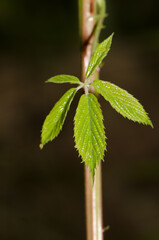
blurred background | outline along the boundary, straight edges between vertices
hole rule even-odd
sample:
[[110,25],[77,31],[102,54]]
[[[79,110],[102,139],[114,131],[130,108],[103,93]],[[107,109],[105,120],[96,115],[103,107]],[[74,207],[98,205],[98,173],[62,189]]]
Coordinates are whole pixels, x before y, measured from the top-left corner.
[[[55,103],[70,86],[69,85],[43,84],[49,77],[59,74],[68,74],[80,76],[80,61],[78,31],[78,16],[77,1],[71,0],[46,1],[16,0],[0,0],[0,100],[1,104],[0,123],[0,240],[52,240],[85,239],[84,179],[83,166],[74,147],[73,132],[73,119],[78,101],[81,93],[77,94],[65,122],[63,130],[55,141],[46,145],[41,152],[39,148],[41,126],[46,116]],[[127,90],[140,100],[151,118],[154,125],[154,129],[131,122],[123,118],[118,114],[100,97],[100,102],[102,106],[107,138],[108,148],[103,165],[103,191],[104,225],[110,225],[110,230],[104,234],[107,240],[121,239],[138,240],[159,240],[159,153],[158,142],[159,130],[158,95],[159,85],[158,79],[159,68],[158,63],[159,53],[158,0],[123,0],[119,1],[107,0],[107,11],[110,17],[106,19],[107,28],[102,31],[101,41],[111,33],[115,32],[112,48],[101,71],[101,79],[110,81]]]

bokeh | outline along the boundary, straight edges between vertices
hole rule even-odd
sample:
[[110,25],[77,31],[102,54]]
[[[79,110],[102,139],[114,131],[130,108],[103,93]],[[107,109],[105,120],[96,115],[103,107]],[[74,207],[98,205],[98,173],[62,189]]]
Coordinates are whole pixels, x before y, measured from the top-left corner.
[[[55,141],[46,145],[43,150],[39,149],[41,126],[46,116],[55,103],[70,86],[66,85],[47,84],[43,82],[50,77],[59,74],[70,74],[80,77],[80,60],[78,30],[78,14],[77,1],[71,0],[46,1],[16,0],[0,0],[0,102],[1,106],[0,121],[0,240],[7,240],[58,240],[85,239],[84,175],[83,166],[74,147],[73,130],[73,119],[81,92],[77,94],[66,119],[63,130]],[[105,22],[106,26],[102,33],[101,40],[107,37],[110,33],[115,32],[112,48],[101,71],[101,79],[110,81],[129,91],[143,104],[154,125],[154,129],[131,122],[123,118],[118,114],[101,98],[99,99],[104,115],[107,139],[107,150],[103,167],[103,204],[104,226],[110,225],[110,230],[105,233],[105,238],[109,240],[118,239],[127,240],[159,240],[159,150],[158,146],[159,126],[158,102],[159,98],[159,67],[158,63],[159,55],[158,0],[123,0],[119,1],[107,0],[107,11],[109,15]]]

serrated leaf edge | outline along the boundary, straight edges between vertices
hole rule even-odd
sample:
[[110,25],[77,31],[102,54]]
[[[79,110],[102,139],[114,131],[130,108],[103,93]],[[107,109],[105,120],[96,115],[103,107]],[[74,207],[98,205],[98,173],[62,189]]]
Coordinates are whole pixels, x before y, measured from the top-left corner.
[[[98,160],[95,165],[95,167],[93,171],[91,171],[90,167],[87,162],[86,163],[82,156],[79,150],[79,147],[77,142],[76,144],[75,129],[75,123],[76,119],[75,121],[76,114],[75,113],[74,122],[74,134],[75,148],[77,151],[78,152],[78,156],[82,158],[82,159],[81,163],[85,163],[88,168],[89,168],[92,175],[92,179],[94,183],[94,181],[95,171],[97,167],[99,164],[100,160],[103,161],[104,161],[105,151],[107,151],[106,146],[106,140],[107,138],[105,134],[105,127],[103,122],[104,139],[102,140],[103,144],[102,142],[104,148],[103,153],[100,153],[100,155],[102,155],[101,159],[98,159]],[[88,93],[92,95],[96,98],[99,109],[102,116],[101,122],[102,120],[102,123],[104,119],[103,118],[102,110],[101,110],[99,102],[94,94]],[[102,134],[98,131],[100,130],[96,128],[99,135]],[[76,113],[77,113],[78,108],[77,106]],[[86,94],[83,94],[81,97],[84,95],[87,96]],[[91,106],[89,111],[92,110]],[[88,130],[86,129],[85,129],[86,131]],[[98,146],[100,145],[98,144],[97,144]],[[79,101],[80,103],[80,100]],[[79,104],[78,105],[79,107]]]
[[[146,125],[150,125],[153,129],[153,125],[149,117],[147,112],[145,110],[142,105],[139,101],[138,99],[137,99],[131,94],[126,90],[123,89],[116,85],[112,83],[107,81],[100,80],[96,79],[98,80],[95,80],[91,83],[89,84],[93,85],[93,86],[98,93],[103,96],[106,101],[108,101],[114,110],[123,116],[123,117],[128,119],[134,122],[138,122],[140,124]],[[131,98],[132,96],[132,100],[135,100],[140,106],[141,104],[141,111],[142,109],[141,113],[139,109],[135,109],[135,106],[134,108],[136,111],[142,115],[143,115],[144,112],[147,118],[146,121],[143,121],[135,120],[123,115],[123,114],[116,110],[112,104],[108,99],[105,99],[105,97],[100,93],[99,89],[95,86],[94,87],[94,83],[95,81],[99,81],[103,83],[105,82],[111,84],[111,85],[120,89],[130,95]],[[133,108],[133,106],[131,105],[129,106]],[[114,98],[113,96],[110,97]],[[134,114],[136,115],[135,111]],[[110,94],[109,91],[108,94]],[[117,101],[115,100],[114,100],[115,102]],[[129,113],[130,115],[132,114],[130,113]]]
[[[64,83],[77,84],[81,84],[82,82],[78,79],[80,78],[76,78],[78,77],[72,75],[60,74],[61,75],[57,75],[52,77],[45,81],[45,83],[56,83],[60,84]],[[59,81],[54,81],[54,79],[59,78],[57,77],[62,78],[60,79],[67,77],[65,78],[70,78],[70,80],[66,81],[62,81],[60,82],[61,81],[57,82]],[[77,80],[78,81],[72,81],[74,80],[71,81],[71,78],[73,78]]]
[[[46,117],[43,123],[41,133],[41,144],[39,146],[41,150],[44,146],[46,144],[50,141],[54,140],[59,134],[62,129],[64,123],[68,112],[70,108],[70,106],[77,91],[77,89],[75,88],[71,88],[71,89],[70,89],[66,92],[65,93],[55,104],[54,106]],[[72,90],[74,89],[74,92],[72,92],[72,95],[70,100],[69,101],[69,105],[64,118],[63,121],[63,122],[58,133],[53,139],[45,141],[46,142],[42,143],[42,134],[44,125],[47,118],[52,111],[56,106],[56,105],[67,92],[71,90],[72,89]]]
[[[107,55],[110,49],[112,43],[112,39],[114,34],[113,32],[111,35],[99,44],[95,50],[93,55],[92,56],[90,60],[86,71],[86,75],[85,76],[87,80],[91,75],[92,75],[96,68],[100,65],[103,60]],[[97,61],[99,62],[91,68],[94,70],[89,70],[89,69],[94,57],[97,53],[100,47],[104,42],[111,40],[110,42],[110,46],[104,57],[103,56],[101,61]]]

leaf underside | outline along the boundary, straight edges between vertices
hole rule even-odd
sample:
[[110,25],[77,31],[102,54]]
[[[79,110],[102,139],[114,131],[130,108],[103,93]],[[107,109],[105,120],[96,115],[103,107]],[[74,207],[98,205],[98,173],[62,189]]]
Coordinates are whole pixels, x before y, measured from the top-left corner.
[[62,128],[64,122],[68,111],[71,103],[76,92],[76,88],[71,88],[71,89],[67,91],[55,105],[46,118],[42,127],[41,142],[41,143],[40,147],[42,148],[48,141],[52,141],[59,133]]
[[96,166],[99,164],[100,160],[103,160],[104,154],[105,148],[106,150],[105,134],[103,122],[103,116],[98,102],[96,97],[92,94],[87,94],[89,95],[82,95],[79,102],[74,120],[74,133],[76,146],[75,146],[78,150],[78,151],[82,158],[82,162],[86,163],[87,167],[89,167],[92,174],[93,179],[94,181],[94,177]]
[[135,98],[125,90],[124,90],[117,86],[108,82],[99,80],[95,80],[92,84],[98,93],[100,93],[105,99],[105,100],[109,101],[109,102],[114,109],[122,115],[122,116],[134,121],[144,124],[149,125],[153,127],[152,123],[143,107],[136,98]]
[[79,80],[77,77],[69,75],[59,75],[52,77],[45,82],[60,83],[68,83],[75,84],[79,84],[80,81]]
[[110,49],[111,44],[113,35],[112,33],[110,36],[101,43],[99,44],[94,53],[89,63],[86,73],[86,78],[87,80],[94,71],[100,64],[102,61],[107,55]]

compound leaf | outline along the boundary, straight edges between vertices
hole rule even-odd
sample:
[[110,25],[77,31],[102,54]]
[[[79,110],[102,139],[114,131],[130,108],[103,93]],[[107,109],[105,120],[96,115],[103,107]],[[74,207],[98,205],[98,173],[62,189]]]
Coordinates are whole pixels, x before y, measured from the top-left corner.
[[87,80],[94,71],[100,64],[102,61],[107,55],[110,49],[111,44],[113,35],[112,33],[110,36],[101,43],[99,44],[94,53],[89,63],[86,73],[86,78]]
[[105,99],[105,100],[109,101],[112,107],[124,117],[125,117],[131,120],[144,124],[149,125],[153,127],[152,123],[149,118],[143,107],[136,98],[135,98],[125,90],[124,90],[117,86],[108,82],[99,80],[95,80],[92,84],[98,93],[100,93]]
[[60,83],[65,83],[78,84],[80,83],[79,79],[77,77],[69,75],[59,75],[52,77],[45,82]]
[[59,133],[62,128],[63,125],[68,111],[71,103],[76,92],[76,88],[71,88],[71,89],[67,91],[55,105],[46,118],[42,127],[41,142],[40,148],[42,148],[48,141],[52,141]]
[[106,148],[105,135],[103,121],[103,116],[98,102],[96,97],[92,94],[85,95],[85,94],[81,96],[76,112],[76,114],[74,120],[74,132],[76,147],[83,160],[84,161],[81,161],[86,163],[87,167],[89,167],[92,174],[93,179],[94,179],[95,169],[96,169],[96,165],[99,164],[100,160],[103,160],[104,154],[104,152]]

